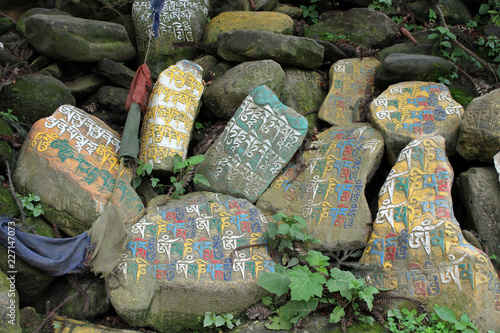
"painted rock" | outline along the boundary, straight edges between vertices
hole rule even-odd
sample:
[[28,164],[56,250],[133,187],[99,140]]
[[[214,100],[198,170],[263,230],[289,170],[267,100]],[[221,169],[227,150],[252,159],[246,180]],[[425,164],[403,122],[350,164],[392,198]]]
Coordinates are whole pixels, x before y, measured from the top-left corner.
[[390,163],[394,164],[400,151],[413,140],[421,137],[438,135],[444,137],[446,141],[446,152],[451,156],[454,152],[461,120],[464,113],[463,107],[453,100],[447,87],[443,84],[429,82],[409,81],[392,85],[374,100],[370,105],[371,113],[371,123],[382,132],[386,145]]
[[500,151],[500,111],[499,107],[500,89],[497,89],[475,99],[468,105],[460,127],[456,149],[461,156],[468,160],[478,160],[491,163],[494,159],[494,155]]
[[118,156],[121,142],[119,135],[100,120],[71,105],[62,105],[49,117],[41,119],[33,125],[24,143],[19,155],[13,177],[17,190],[23,193],[32,193],[40,196],[45,218],[56,225],[70,236],[75,236],[90,228],[111,198],[125,224],[132,224],[144,208],[140,199],[129,184],[133,174],[125,167],[119,177],[120,166]]
[[152,77],[156,77],[166,68],[174,64],[183,59],[192,59],[196,52],[195,48],[183,47],[172,48],[172,44],[178,42],[200,42],[207,20],[209,5],[209,0],[186,0],[180,1],[168,0],[162,1],[163,6],[159,14],[158,35],[154,36],[152,31],[153,25],[151,1],[147,1],[135,0],[132,7],[132,16],[136,32],[137,48],[139,56],[139,63],[147,62],[150,69]]
[[324,101],[318,113],[319,118],[333,125],[350,124],[360,119],[360,108],[362,107],[365,96],[373,92],[373,85],[375,69],[380,63],[377,59],[368,57],[369,58],[343,59],[338,61],[330,68],[329,75],[330,89],[327,97]]
[[375,271],[365,278],[375,287],[395,289],[403,295],[433,304],[449,307],[459,314],[466,312],[480,329],[485,330],[500,328],[500,281],[487,255],[467,242],[453,213],[451,194],[451,187],[453,180],[453,171],[446,157],[445,148],[445,141],[443,137],[436,136],[412,141],[403,149],[379,193],[379,209],[374,224],[372,234],[360,262],[374,266]]
[[209,149],[205,155],[206,159],[199,165],[196,172],[205,176],[211,185],[210,187],[200,184],[196,186],[202,190],[209,190],[245,198],[251,202],[255,202],[266,189],[275,177],[288,162],[300,146],[308,128],[307,120],[295,111],[281,103],[271,89],[263,85],[256,88],[248,95],[227,125],[223,133]]
[[201,105],[200,100],[204,87],[202,83],[201,66],[186,60],[181,60],[161,73],[152,91],[146,113],[143,122],[141,132],[141,140],[139,158],[147,164],[153,164],[153,170],[159,173],[172,171],[174,167],[173,162],[173,156],[178,155],[185,158],[190,140],[194,121]]
[[353,124],[347,127],[333,127],[318,135],[310,149],[301,154],[300,163],[289,164],[257,202],[257,207],[267,214],[272,215],[280,211],[289,216],[301,215],[308,224],[307,232],[324,243],[311,245],[319,250],[332,251],[336,250],[360,248],[365,246],[371,231],[371,214],[364,193],[367,180],[375,171],[383,157],[383,143],[381,134],[370,126],[359,124]]
[[162,206],[156,206],[150,201],[147,215],[128,230],[128,244],[121,263],[107,279],[110,300],[121,317],[133,326],[148,326],[159,332],[179,331],[185,328],[200,329],[200,320],[207,311],[218,313],[238,312],[259,301],[266,291],[255,283],[262,271],[274,272],[274,266],[261,237],[267,229],[267,222],[262,213],[246,200],[233,198],[225,195],[206,192],[196,192],[187,195],[179,200],[173,200]]

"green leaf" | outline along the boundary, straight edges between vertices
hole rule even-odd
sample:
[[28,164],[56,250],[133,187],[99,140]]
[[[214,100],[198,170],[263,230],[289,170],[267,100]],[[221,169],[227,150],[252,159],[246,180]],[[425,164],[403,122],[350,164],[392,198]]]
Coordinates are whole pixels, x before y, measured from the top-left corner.
[[326,281],[325,277],[318,273],[314,273],[310,271],[308,267],[302,266],[296,266],[286,275],[291,281],[290,285],[291,295],[291,300],[304,300],[308,301],[311,297],[316,296],[321,297],[323,289],[323,285]]
[[299,264],[299,262],[298,258],[294,257],[292,257],[289,261],[287,265],[287,267],[292,267],[298,264]]
[[284,316],[275,316],[271,318],[270,317],[271,321],[265,324],[266,328],[270,329],[271,330],[290,330],[293,326],[291,322],[285,319]]
[[362,292],[359,292],[359,297],[366,302],[368,308],[371,312],[373,305],[373,300],[374,298],[372,294],[366,293],[364,291],[360,291]]
[[38,195],[34,195],[33,197],[33,201],[37,202],[41,200],[39,196]]
[[454,311],[446,307],[438,306],[440,305],[436,304],[434,306],[434,310],[441,320],[456,324],[457,323],[461,325],[465,328],[465,326],[464,326],[457,321]]
[[330,271],[331,280],[330,278],[326,284],[327,287],[330,292],[334,292],[348,289],[350,281],[355,278],[353,274],[351,272],[347,271],[343,271],[337,268],[335,268]]
[[154,177],[153,177],[149,180],[151,181],[151,185],[153,188],[157,186],[159,182],[159,179]]
[[275,265],[275,272],[262,272],[259,277],[257,284],[259,285],[268,291],[277,295],[278,296],[282,295],[290,290],[289,286],[291,281],[287,276],[286,272],[284,267],[279,265]]
[[202,162],[205,158],[205,156],[203,155],[198,155],[190,157],[187,161],[189,165],[196,165]]
[[335,309],[333,311],[330,316],[329,322],[333,323],[337,323],[345,316],[345,312],[342,306],[341,305],[337,305]]
[[203,322],[204,327],[208,327],[212,325],[213,323],[213,321],[209,314],[210,313],[206,313],[204,319],[204,324]]
[[278,224],[274,222],[268,222],[268,229],[267,234],[269,237],[269,239],[274,239],[272,238],[276,237],[278,230]]
[[152,173],[153,169],[153,165],[148,163],[148,164],[145,165],[145,169],[147,174],[150,175]]
[[431,33],[433,34],[428,35],[428,39],[434,39],[440,36],[438,35],[440,34],[435,33]]
[[173,160],[173,164],[174,166],[182,162],[183,162],[183,161],[182,157],[178,154],[176,154],[175,156],[174,154]]
[[324,256],[322,253],[317,251],[311,250],[308,255],[306,259],[306,260],[310,265],[315,266],[327,266],[328,264],[329,257],[328,256]]
[[179,163],[174,164],[174,167],[173,172],[176,173],[181,170],[187,167],[187,163],[183,162],[179,162]]
[[447,41],[444,41],[439,44],[444,47],[451,48],[451,43]]
[[307,228],[307,224],[303,217],[299,215],[293,215],[293,219],[301,225],[302,227]]
[[370,325],[371,326],[373,325],[374,321],[375,321],[373,317],[369,316],[359,316],[361,317],[356,318],[360,321]]
[[214,323],[216,327],[219,327],[224,325],[225,323],[225,321],[223,317],[219,315],[215,317]]
[[287,215],[282,212],[279,212],[277,213],[272,217],[274,220],[279,222],[282,221],[282,220],[287,218]]
[[481,15],[483,15],[487,14],[490,9],[490,5],[486,3],[482,3],[480,7],[478,13]]
[[200,183],[206,186],[210,186],[210,184],[209,182],[204,175],[200,174],[195,174],[193,180],[194,183],[196,184]]
[[278,226],[278,234],[287,235],[289,234],[290,226],[288,224],[284,223]]
[[34,209],[34,204],[31,202],[29,202],[26,206],[27,209],[32,210]]
[[262,297],[261,300],[264,305],[268,306],[272,304],[272,297],[270,296],[264,296],[266,297]]
[[[302,300],[298,301],[296,300],[292,300],[286,303],[281,309],[282,313],[284,317],[292,322],[296,322],[298,319],[306,317],[312,311],[316,310],[318,303],[318,299],[311,299],[308,301]],[[296,320],[292,320],[293,317]]]

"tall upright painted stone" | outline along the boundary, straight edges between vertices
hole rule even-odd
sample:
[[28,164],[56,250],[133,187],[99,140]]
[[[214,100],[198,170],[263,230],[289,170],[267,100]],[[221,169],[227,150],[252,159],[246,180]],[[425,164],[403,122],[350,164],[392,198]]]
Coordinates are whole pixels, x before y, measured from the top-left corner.
[[163,5],[160,15],[160,20],[158,30],[158,36],[154,38],[152,29],[153,25],[151,3],[151,1],[139,0],[134,0],[132,11],[132,16],[134,23],[136,33],[137,47],[139,55],[139,63],[146,61],[151,71],[152,76],[156,77],[166,68],[182,59],[192,59],[196,50],[192,48],[184,47],[173,48],[171,43],[180,42],[200,42],[207,20],[207,16],[209,8],[209,0],[186,0],[178,1],[170,0],[162,1]]
[[90,228],[111,198],[125,224],[132,224],[144,208],[139,197],[130,185],[132,175],[129,169],[123,168],[121,176],[118,155],[121,143],[119,135],[100,120],[71,105],[62,105],[49,117],[41,119],[33,125],[25,141],[18,157],[13,177],[17,190],[22,193],[33,193],[40,196],[45,217],[70,236],[75,236]]
[[452,98],[448,88],[444,85],[430,82],[410,81],[391,85],[370,104],[371,114],[371,123],[382,132],[386,145],[389,159],[392,165],[402,149],[413,140],[424,137],[438,135],[444,137],[446,141],[446,151],[448,155],[454,154],[461,120],[464,113],[463,107]]
[[449,307],[459,314],[466,312],[481,330],[496,329],[500,326],[500,280],[487,255],[467,242],[453,213],[451,190],[453,179],[453,171],[446,157],[445,148],[445,138],[438,136],[413,140],[401,152],[379,193],[379,210],[373,226],[373,232],[360,262],[374,266],[375,270],[366,278],[374,287],[395,289],[403,295],[433,304]]
[[281,103],[272,90],[263,85],[256,88],[248,95],[227,125],[223,133],[209,149],[205,155],[206,159],[199,165],[196,172],[205,176],[210,183],[210,188],[202,184],[196,185],[200,189],[229,194],[233,196],[245,198],[251,202],[255,202],[266,189],[275,177],[288,162],[301,145],[307,131],[308,125],[307,120],[295,111]]
[[202,70],[200,66],[187,60],[182,60],[168,68],[161,73],[152,91],[146,113],[143,122],[141,132],[141,140],[139,158],[143,161],[153,165],[153,170],[159,172],[169,172],[173,170],[173,156],[178,155],[185,158],[190,140],[194,122],[201,105],[200,100],[204,87],[202,83]]
[[319,118],[333,125],[348,124],[358,121],[360,117],[359,113],[366,95],[373,93],[373,85],[375,70],[380,63],[377,59],[368,57],[361,59],[357,58],[353,59],[343,59],[338,61],[330,68],[329,75],[330,89],[327,97],[324,101],[318,113]]
[[383,156],[383,142],[381,134],[372,127],[361,124],[353,124],[340,127],[333,127],[319,134],[309,150],[302,153],[301,162],[288,165],[274,181],[270,187],[259,199],[256,206],[267,215],[283,212],[289,216],[300,215],[307,221],[309,233],[324,243],[312,245],[316,248],[327,251],[365,247],[372,227],[368,224],[372,221],[371,214],[364,193],[367,180],[376,170]]
[[110,299],[114,307],[121,317],[133,326],[148,326],[159,332],[185,331],[187,329],[200,329],[204,312],[225,313],[242,311],[259,300],[267,292],[255,283],[262,271],[273,272],[274,266],[265,246],[246,246],[262,243],[262,235],[267,229],[267,222],[262,213],[246,200],[208,192],[197,192],[186,195],[182,199],[169,201],[166,205],[158,206],[151,202],[146,216],[128,229],[128,242],[120,264],[111,275],[106,278]]

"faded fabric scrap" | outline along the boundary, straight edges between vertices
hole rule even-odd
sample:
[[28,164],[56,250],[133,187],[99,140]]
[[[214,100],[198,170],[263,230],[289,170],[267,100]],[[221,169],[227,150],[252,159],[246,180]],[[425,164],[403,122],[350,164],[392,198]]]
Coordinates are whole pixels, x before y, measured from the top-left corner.
[[53,238],[26,233],[10,226],[15,224],[12,218],[4,217],[0,219],[0,242],[5,248],[9,249],[9,243],[15,247],[15,255],[23,260],[30,265],[39,269],[52,276],[60,276],[72,271],[79,270],[79,266],[84,262],[86,252],[90,245],[90,238],[86,232],[71,238]]
[[144,62],[137,70],[131,85],[127,99],[125,107],[129,110],[133,102],[134,103],[139,104],[143,113],[146,111],[148,104],[149,94],[151,90],[151,76],[150,71],[148,65]]

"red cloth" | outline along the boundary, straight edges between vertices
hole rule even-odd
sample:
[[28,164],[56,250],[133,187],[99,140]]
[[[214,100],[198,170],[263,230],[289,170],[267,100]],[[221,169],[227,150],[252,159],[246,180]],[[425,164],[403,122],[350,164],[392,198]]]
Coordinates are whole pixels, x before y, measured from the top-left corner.
[[151,77],[149,68],[145,62],[137,70],[131,85],[127,99],[126,104],[126,108],[130,109],[132,102],[140,105],[141,110],[144,114],[148,105],[148,100],[151,89]]

